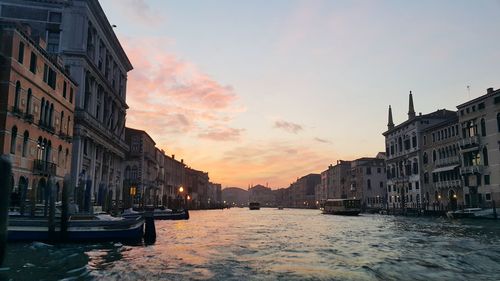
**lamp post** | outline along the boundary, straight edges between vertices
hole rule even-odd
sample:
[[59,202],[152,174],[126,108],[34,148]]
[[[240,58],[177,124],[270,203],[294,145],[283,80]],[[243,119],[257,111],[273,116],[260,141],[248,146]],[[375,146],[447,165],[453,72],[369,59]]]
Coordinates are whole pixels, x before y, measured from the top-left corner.
[[178,190],[178,197],[177,195],[178,199],[177,197],[178,201],[178,208],[181,208],[182,203],[181,203],[182,201],[184,189],[181,185]]

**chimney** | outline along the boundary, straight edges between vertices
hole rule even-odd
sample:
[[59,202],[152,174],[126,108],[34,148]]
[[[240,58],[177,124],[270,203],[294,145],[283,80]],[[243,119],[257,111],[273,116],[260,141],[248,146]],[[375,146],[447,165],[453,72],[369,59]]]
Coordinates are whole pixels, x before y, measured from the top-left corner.
[[181,161],[182,165],[184,162],[182,158]]
[[487,89],[487,93],[489,94],[493,92],[494,90],[494,88],[491,88],[491,87]]
[[175,154],[172,154],[172,159],[176,160],[175,159]]

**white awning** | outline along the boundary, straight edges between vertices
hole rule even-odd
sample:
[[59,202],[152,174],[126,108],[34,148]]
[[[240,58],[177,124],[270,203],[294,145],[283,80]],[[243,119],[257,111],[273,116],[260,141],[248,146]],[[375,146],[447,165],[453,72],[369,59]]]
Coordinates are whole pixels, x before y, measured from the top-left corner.
[[460,165],[450,165],[452,166],[447,166],[438,168],[433,170],[432,173],[436,173],[441,172],[454,170],[455,168],[459,166]]

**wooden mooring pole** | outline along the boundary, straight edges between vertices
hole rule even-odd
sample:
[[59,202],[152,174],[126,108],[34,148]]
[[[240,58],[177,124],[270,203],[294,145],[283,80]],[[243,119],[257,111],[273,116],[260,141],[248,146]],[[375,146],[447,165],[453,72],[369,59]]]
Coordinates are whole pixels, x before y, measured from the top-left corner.
[[9,200],[12,187],[11,185],[12,171],[12,167],[9,159],[5,156],[1,156],[0,159],[0,266],[2,265],[5,257],[8,231],[8,220]]
[[67,174],[64,179],[63,185],[62,196],[62,201],[61,220],[60,237],[63,242],[67,240],[68,218],[69,220],[69,197],[71,181],[71,177]]

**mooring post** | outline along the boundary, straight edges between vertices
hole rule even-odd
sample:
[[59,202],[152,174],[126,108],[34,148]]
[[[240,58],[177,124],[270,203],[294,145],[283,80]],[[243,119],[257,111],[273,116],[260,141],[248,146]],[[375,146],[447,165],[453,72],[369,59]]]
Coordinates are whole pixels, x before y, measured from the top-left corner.
[[3,263],[6,251],[7,238],[8,234],[8,214],[10,193],[12,188],[11,183],[11,179],[12,169],[10,161],[6,156],[1,156],[0,159],[0,267]]
[[149,211],[148,211],[144,213],[145,225],[144,238],[144,242],[147,244],[154,244],[156,240],[156,233],[153,212]]
[[68,220],[69,218],[69,191],[71,183],[71,177],[67,174],[64,178],[62,193],[61,220],[60,237],[62,241],[66,241],[67,239]]
[[55,225],[55,181],[53,177],[50,177],[47,184],[49,185],[47,187],[49,191],[49,211],[48,224],[49,240],[53,242],[56,240]]

